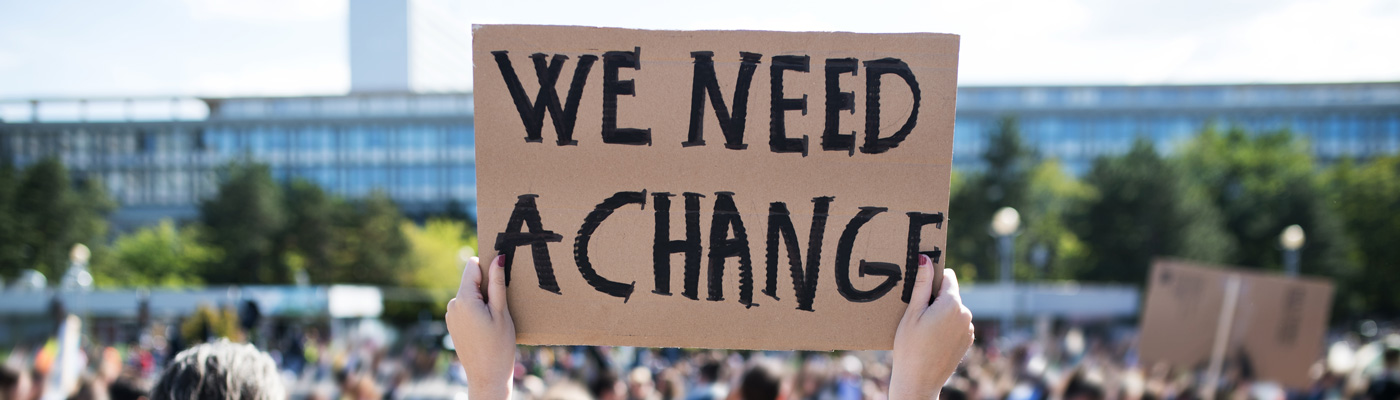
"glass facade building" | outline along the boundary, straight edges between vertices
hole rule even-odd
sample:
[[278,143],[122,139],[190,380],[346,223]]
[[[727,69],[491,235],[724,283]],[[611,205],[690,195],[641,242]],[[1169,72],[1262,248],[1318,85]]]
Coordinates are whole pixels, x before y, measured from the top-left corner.
[[[0,101],[0,156],[22,166],[47,157],[59,157],[76,177],[101,180],[121,206],[112,221],[119,227],[129,227],[167,218],[194,218],[199,200],[215,192],[218,168],[244,158],[268,164],[277,179],[304,178],[342,196],[357,198],[382,189],[411,215],[444,211],[451,206],[471,213],[476,199],[472,95],[456,94],[356,94],[337,96],[279,98],[52,100]],[[1349,156],[1361,159],[1400,152],[1400,82],[1278,85],[964,87],[959,89],[953,160],[958,169],[979,169],[989,134],[1004,116],[1017,117],[1025,139],[1045,156],[1059,159],[1075,175],[1088,170],[1096,156],[1125,152],[1137,137],[1146,137],[1168,152],[1210,123],[1241,126],[1253,132],[1289,128],[1306,138],[1311,150],[1323,163]]]
[[1382,83],[1197,85],[1193,86],[1062,86],[962,87],[958,91],[954,157],[955,168],[979,168],[987,137],[1005,115],[1017,117],[1023,137],[1045,157],[1059,159],[1073,174],[1085,173],[1097,156],[1125,152],[1139,136],[1151,140],[1160,151],[1169,152],[1211,123],[1221,127],[1240,126],[1251,132],[1288,129],[1306,139],[1312,153],[1324,164],[1348,156],[1360,159],[1400,151],[1400,82]]
[[[167,218],[194,218],[199,200],[217,191],[217,171],[232,162],[246,159],[269,165],[275,178],[282,180],[298,177],[314,182],[332,193],[356,199],[379,189],[395,200],[408,215],[443,211],[456,206],[470,213],[475,200],[474,141],[471,94],[380,94],[319,97],[203,99],[208,108],[201,120],[182,120],[175,110],[166,121],[85,121],[0,123],[0,151],[17,165],[26,165],[47,157],[58,157],[76,177],[101,180],[111,196],[121,205],[113,220],[120,227],[129,227]],[[31,115],[44,116],[44,102],[31,102]],[[86,102],[82,107],[101,107],[97,102]]]

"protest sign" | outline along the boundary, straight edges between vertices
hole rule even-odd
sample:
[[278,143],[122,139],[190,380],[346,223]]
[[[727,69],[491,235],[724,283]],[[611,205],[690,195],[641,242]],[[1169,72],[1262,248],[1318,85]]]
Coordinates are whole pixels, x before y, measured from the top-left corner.
[[748,31],[662,31],[550,26],[477,26],[473,40],[479,227],[484,259],[504,253],[508,264],[510,305],[520,343],[780,349],[888,349],[914,281],[918,254],[930,254],[941,277],[953,136],[958,36],[943,34],[788,33]]
[[1334,288],[1329,281],[1307,278],[1290,278],[1280,275],[1173,260],[1157,260],[1149,280],[1147,301],[1141,326],[1140,355],[1145,362],[1164,362],[1183,368],[1206,368],[1217,343],[1222,351],[1224,368],[1247,372],[1255,379],[1276,381],[1286,386],[1300,388],[1309,384],[1308,370],[1322,355],[1323,341]]

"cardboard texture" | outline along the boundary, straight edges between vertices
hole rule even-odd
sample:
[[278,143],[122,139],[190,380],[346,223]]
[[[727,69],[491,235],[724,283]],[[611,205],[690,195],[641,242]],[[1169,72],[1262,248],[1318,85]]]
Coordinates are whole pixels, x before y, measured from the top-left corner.
[[1276,381],[1291,388],[1304,388],[1311,382],[1307,371],[1323,354],[1324,336],[1334,289],[1330,282],[1318,279],[1296,278],[1226,267],[1212,266],[1176,260],[1157,260],[1149,279],[1148,296],[1141,325],[1140,356],[1145,363],[1165,362],[1181,368],[1204,368],[1210,359],[1229,277],[1233,275],[1240,278],[1240,289],[1237,306],[1229,318],[1233,320],[1229,329],[1224,371],[1238,371],[1242,365],[1257,379]]
[[[945,242],[957,72],[958,36],[945,34],[788,33],[748,31],[653,31],[579,27],[476,26],[474,40],[479,229],[483,260],[510,251],[509,303],[520,343],[771,349],[889,349],[902,311],[908,264],[921,252],[940,256]],[[811,233],[820,208],[827,208],[819,241]],[[772,203],[783,203],[792,230],[779,229],[783,212]],[[547,254],[550,268],[541,273],[538,262]],[[775,126],[787,140],[772,140]],[[911,230],[919,236],[910,249]],[[941,277],[941,256],[935,269]]]

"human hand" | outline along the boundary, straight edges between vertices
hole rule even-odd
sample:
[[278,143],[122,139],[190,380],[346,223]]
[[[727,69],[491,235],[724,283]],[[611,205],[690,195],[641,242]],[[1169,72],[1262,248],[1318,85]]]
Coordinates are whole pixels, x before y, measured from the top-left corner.
[[934,291],[933,284],[932,261],[926,256],[920,255],[919,269],[909,305],[897,328],[894,344],[892,372],[888,396],[892,400],[937,399],[940,388],[951,376],[973,341],[972,315],[962,302],[955,273],[950,269],[945,269],[942,285],[935,300],[930,304],[929,300]]
[[515,330],[507,305],[507,300],[503,257],[498,255],[491,263],[485,297],[481,290],[482,276],[478,257],[471,257],[467,263],[457,295],[447,306],[446,323],[459,359],[465,371],[468,382],[468,397],[477,400],[505,400],[511,397],[511,383],[515,360],[516,348]]

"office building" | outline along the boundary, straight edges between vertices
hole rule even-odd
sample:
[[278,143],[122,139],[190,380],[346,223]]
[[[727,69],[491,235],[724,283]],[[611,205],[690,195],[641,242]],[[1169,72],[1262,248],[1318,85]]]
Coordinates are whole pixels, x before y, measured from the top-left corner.
[[[113,218],[119,229],[149,223],[165,218],[187,219],[196,216],[198,201],[215,192],[218,168],[244,158],[270,165],[276,179],[304,178],[347,198],[360,198],[377,189],[389,194],[411,216],[445,211],[452,206],[471,213],[475,202],[473,99],[470,94],[355,93],[343,96],[270,98],[41,100],[0,102],[0,155],[22,166],[52,155],[62,160],[76,177],[100,179],[121,207]],[[956,169],[979,169],[987,137],[1003,116],[1016,116],[1026,140],[1044,156],[1060,159],[1072,174],[1083,174],[1097,156],[1125,152],[1137,137],[1146,137],[1168,152],[1210,123],[1241,126],[1254,132],[1288,128],[1305,138],[1313,154],[1325,164],[1347,156],[1359,159],[1400,152],[1400,83],[1344,83],[1336,84],[1164,86],[1084,86],[960,87],[953,156]]]

